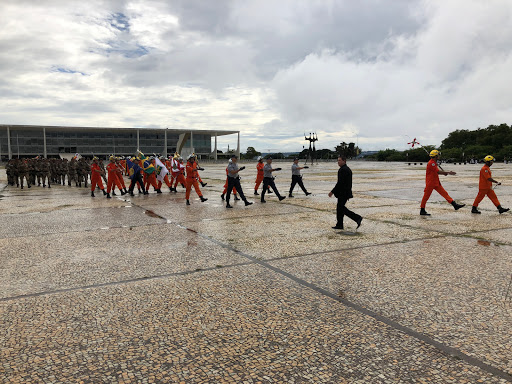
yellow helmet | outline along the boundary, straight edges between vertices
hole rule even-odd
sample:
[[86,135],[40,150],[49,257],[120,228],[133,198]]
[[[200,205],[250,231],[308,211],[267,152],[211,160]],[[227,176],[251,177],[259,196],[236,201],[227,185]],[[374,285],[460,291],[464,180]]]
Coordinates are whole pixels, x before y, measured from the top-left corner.
[[115,161],[116,159],[112,154],[109,158],[110,161]]
[[431,156],[429,157],[435,157],[440,155],[441,153],[440,151],[436,150],[432,150],[429,155]]
[[495,158],[493,156],[489,155],[487,155],[484,159],[485,162],[494,162],[495,160]]

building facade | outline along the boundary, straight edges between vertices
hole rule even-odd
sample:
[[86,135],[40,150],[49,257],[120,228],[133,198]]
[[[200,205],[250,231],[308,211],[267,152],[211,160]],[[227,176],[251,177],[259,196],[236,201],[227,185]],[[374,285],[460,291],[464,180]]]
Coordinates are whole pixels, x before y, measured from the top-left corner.
[[[22,158],[39,156],[48,157],[64,157],[70,154],[78,153],[83,156],[107,156],[112,154],[122,156],[132,155],[139,149],[146,154],[160,154],[165,156],[177,152],[181,154],[195,153],[202,158],[210,158],[217,159],[217,136],[238,134],[238,155],[240,148],[240,131],[232,131],[189,130],[145,128],[114,128],[14,125],[0,125],[0,159],[5,160],[18,157]],[[214,138],[214,147],[212,151],[212,138]]]

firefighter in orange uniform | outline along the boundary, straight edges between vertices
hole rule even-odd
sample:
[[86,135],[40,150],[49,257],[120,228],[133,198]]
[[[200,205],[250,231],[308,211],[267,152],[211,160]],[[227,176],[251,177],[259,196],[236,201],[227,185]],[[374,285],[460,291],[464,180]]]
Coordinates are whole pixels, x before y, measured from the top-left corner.
[[128,192],[125,185],[123,174],[126,167],[126,160],[118,158],[116,158],[116,175],[119,182],[122,187],[121,191],[122,195],[124,191],[124,194],[128,193]]
[[456,173],[452,171],[448,172],[439,169],[437,162],[441,154],[438,150],[432,150],[430,153],[431,160],[428,162],[426,172],[426,185],[423,197],[420,208],[420,215],[427,216],[431,216],[425,211],[426,204],[432,193],[434,189],[443,197],[457,210],[465,206],[465,204],[460,204],[456,203],[454,199],[453,200],[442,186],[439,179],[439,174],[444,175],[455,175]]
[[492,187],[492,183],[496,183],[497,185],[501,185],[501,183],[492,178],[492,174],[490,168],[493,164],[495,160],[494,156],[489,155],[484,158],[485,164],[480,170],[479,185],[479,192],[475,199],[471,212],[475,214],[482,214],[478,209],[478,205],[483,199],[486,195],[491,200],[498,210],[500,214],[501,214],[510,210],[507,208],[503,208],[500,203]]
[[122,186],[117,176],[118,170],[117,164],[116,164],[114,156],[110,156],[109,161],[110,161],[106,168],[108,173],[107,190],[107,198],[111,198],[110,193],[112,190],[112,195],[116,196],[115,195],[114,189],[116,185],[117,186],[121,192],[121,195],[124,195],[125,193],[122,188]]
[[199,188],[197,177],[197,171],[205,169],[197,167],[195,156],[191,154],[188,159],[186,166],[186,204],[190,206],[190,192],[193,185],[195,190],[202,202],[209,200],[206,198],[204,198]]
[[186,181],[184,175],[185,170],[185,166],[183,163],[183,158],[178,156],[178,160],[175,164],[176,168],[173,168],[172,175],[173,173],[174,183],[173,190],[176,194],[177,190],[177,186],[179,182],[184,188],[185,188]]
[[[258,190],[258,189],[260,185],[263,181],[264,176],[264,172],[263,170],[265,163],[264,165],[263,159],[260,155],[258,158],[258,162],[256,167],[257,169],[257,175],[255,183],[254,194],[255,195],[259,195]],[[267,193],[272,193],[270,188],[267,188]]]
[[90,168],[91,170],[91,197],[95,197],[94,192],[94,191],[97,185],[101,190],[102,190],[104,195],[108,195],[104,188],[102,181],[102,173],[104,173],[104,171],[100,168],[99,163],[99,158],[95,156],[93,158],[93,162]]

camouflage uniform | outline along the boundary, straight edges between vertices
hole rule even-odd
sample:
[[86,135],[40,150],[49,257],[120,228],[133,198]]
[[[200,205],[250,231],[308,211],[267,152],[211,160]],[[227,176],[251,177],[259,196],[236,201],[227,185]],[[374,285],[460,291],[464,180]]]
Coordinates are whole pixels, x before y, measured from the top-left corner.
[[31,186],[29,178],[29,169],[27,163],[22,160],[18,162],[18,172],[20,184],[22,190],[24,187],[23,181],[24,177],[26,179],[28,188],[32,187]]

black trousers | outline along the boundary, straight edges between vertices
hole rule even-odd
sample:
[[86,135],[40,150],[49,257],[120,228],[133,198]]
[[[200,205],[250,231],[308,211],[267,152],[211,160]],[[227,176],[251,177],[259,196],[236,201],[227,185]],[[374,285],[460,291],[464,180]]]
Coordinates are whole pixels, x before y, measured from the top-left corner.
[[357,222],[361,219],[361,216],[351,211],[347,208],[346,209],[346,204],[348,200],[347,198],[338,198],[337,205],[337,226],[343,228],[343,224],[344,216],[346,216],[353,220]]
[[141,172],[138,172],[134,174],[129,187],[129,193],[133,193],[136,183],[139,182],[139,186],[140,184],[142,190],[145,194],[146,191],[145,190],[143,179],[141,174],[139,173]]
[[238,177],[229,177],[228,175],[228,183],[226,195],[226,203],[229,204],[230,197],[233,187],[237,189],[236,190],[240,196],[243,201],[246,201],[240,182],[240,178]]
[[292,182],[290,187],[289,194],[291,195],[296,184],[299,184],[300,187],[305,194],[307,193],[307,191],[302,181],[302,177],[299,175],[292,175]]
[[279,199],[280,195],[275,185],[274,180],[273,178],[268,177],[264,177],[263,182],[263,187],[261,195],[261,199],[262,201],[264,200],[264,196],[269,186],[270,187],[271,187],[273,191]]

